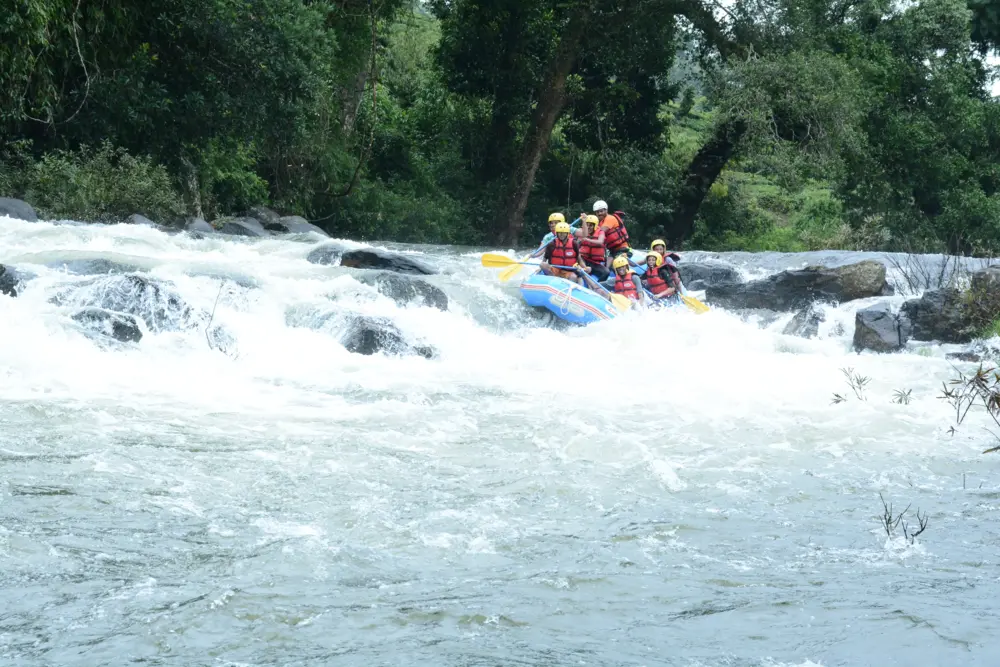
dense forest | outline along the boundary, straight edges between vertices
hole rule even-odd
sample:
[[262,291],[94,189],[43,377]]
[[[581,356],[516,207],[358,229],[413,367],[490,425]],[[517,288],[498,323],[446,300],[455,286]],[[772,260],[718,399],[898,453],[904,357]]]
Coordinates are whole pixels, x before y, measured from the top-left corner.
[[1000,102],[993,98],[992,55],[1000,42],[1000,2],[986,0],[552,0],[0,0],[0,196],[22,197],[48,216],[104,221],[139,212],[164,222],[195,215],[212,220],[260,204],[304,216],[337,236],[422,242],[532,244],[542,233],[550,210],[578,214],[599,197],[625,212],[634,237],[664,236],[679,248],[803,250],[820,247],[991,252],[1000,247]]

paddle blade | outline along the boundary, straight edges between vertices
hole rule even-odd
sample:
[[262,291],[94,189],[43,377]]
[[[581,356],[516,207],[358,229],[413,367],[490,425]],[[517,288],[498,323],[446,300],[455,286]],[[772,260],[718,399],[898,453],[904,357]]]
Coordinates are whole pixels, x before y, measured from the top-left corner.
[[[521,268],[521,264],[513,264],[500,273],[498,277],[501,282],[506,282],[518,274]],[[520,260],[524,263],[531,258],[531,255],[527,255]]]
[[621,311],[626,311],[630,309],[632,305],[632,301],[626,297],[620,294],[613,293],[610,294],[612,303]]
[[481,260],[482,266],[492,268],[508,267],[512,265],[519,266],[520,262],[507,256],[493,253],[486,253],[482,255]]
[[697,314],[702,314],[709,311],[709,307],[698,299],[687,295],[682,295],[681,299],[691,310]]

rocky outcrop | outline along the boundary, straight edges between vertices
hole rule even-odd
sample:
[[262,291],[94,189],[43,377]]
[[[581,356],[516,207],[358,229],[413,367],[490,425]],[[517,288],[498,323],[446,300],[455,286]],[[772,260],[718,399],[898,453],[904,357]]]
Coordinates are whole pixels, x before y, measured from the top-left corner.
[[387,319],[364,316],[358,316],[351,321],[346,330],[341,342],[349,352],[365,355],[372,355],[380,352],[397,355],[410,355],[415,354],[428,358],[433,358],[436,354],[432,347],[424,346],[414,346],[407,342],[398,328]]
[[907,301],[903,305],[901,311],[912,323],[912,334],[914,339],[922,341],[939,341],[945,343],[964,343],[973,339],[977,331],[967,305],[966,294],[951,288],[925,292],[920,298]]
[[816,337],[818,333],[819,324],[825,321],[825,314],[814,304],[810,304],[809,306],[799,311],[785,327],[782,334],[797,336],[808,339]]
[[346,267],[364,269],[378,269],[410,274],[431,275],[438,272],[422,261],[407,255],[389,252],[372,248],[366,248],[347,251],[341,257],[340,265]]
[[195,320],[193,311],[187,303],[168,286],[139,275],[111,275],[90,280],[61,289],[51,300],[58,305],[73,306],[81,308],[96,308],[135,316],[142,319],[149,331],[170,331],[184,329],[192,326]]
[[891,288],[886,281],[886,269],[884,265],[873,260],[867,260],[854,264],[833,268],[814,266],[799,270],[788,270],[766,278],[746,283],[730,283],[707,287],[706,300],[712,304],[726,308],[749,308],[785,311],[803,308],[816,301],[840,302],[891,294]]
[[197,235],[209,233],[215,233],[217,230],[202,218],[198,217],[192,217],[186,219],[183,223],[183,227],[184,231]]
[[309,222],[304,218],[300,216],[286,216],[279,219],[278,224],[282,226],[284,232],[294,234],[315,233],[329,238],[329,234],[319,227]]
[[307,261],[311,263],[323,265],[338,265],[345,249],[342,245],[335,243],[325,243],[314,248],[307,256]]
[[263,206],[254,206],[242,216],[245,219],[253,219],[264,229],[269,231],[282,233],[288,231],[280,223],[281,216],[273,210]]
[[142,332],[135,315],[119,313],[99,308],[87,308],[77,311],[71,318],[92,332],[122,342],[139,342],[142,337]]
[[258,238],[266,237],[272,235],[262,225],[259,221],[254,218],[245,217],[241,218],[223,218],[215,221],[213,226],[218,233],[228,235]]
[[21,279],[18,273],[6,266],[0,264],[0,293],[12,297],[16,297],[21,283]]
[[38,220],[35,210],[28,204],[21,200],[10,198],[0,197],[0,216],[7,216],[11,218],[34,222]]
[[442,290],[424,280],[385,271],[359,276],[358,281],[374,286],[383,295],[402,305],[417,300],[421,301],[425,305],[443,310],[448,310],[448,298]]
[[678,264],[683,284],[688,290],[702,290],[715,285],[741,282],[740,272],[735,267],[719,262],[682,262]]
[[892,352],[902,349],[911,336],[912,330],[912,325],[907,315],[894,313],[888,304],[882,303],[867,307],[856,312],[853,342],[856,351],[869,350],[877,352]]

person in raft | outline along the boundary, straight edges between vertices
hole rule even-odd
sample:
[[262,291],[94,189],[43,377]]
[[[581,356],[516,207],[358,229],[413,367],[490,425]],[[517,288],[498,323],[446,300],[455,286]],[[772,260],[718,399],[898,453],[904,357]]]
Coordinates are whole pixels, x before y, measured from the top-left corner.
[[599,222],[599,226],[604,235],[608,262],[619,255],[630,253],[629,237],[623,221],[618,213],[609,213],[607,203],[603,200],[597,200],[592,207]]
[[569,224],[563,221],[556,224],[554,228],[555,237],[544,249],[544,261],[539,265],[544,273],[576,282],[580,281],[577,274],[578,267],[588,272],[591,270],[580,263],[580,242],[573,234]]
[[590,273],[599,281],[607,280],[610,273],[606,265],[605,233],[599,225],[599,221],[596,215],[587,215],[583,217],[584,225],[576,232],[579,239],[581,258],[586,267],[590,267]]
[[632,270],[629,263],[629,259],[627,255],[620,255],[613,260],[612,264],[614,271],[614,283],[612,289],[614,293],[621,294],[631,299],[640,303],[644,303],[642,284],[637,276]]
[[662,259],[662,264],[666,267],[670,274],[670,278],[669,283],[677,293],[682,290],[680,272],[676,262],[680,260],[680,256],[673,252],[667,251],[665,242],[661,239],[657,239],[652,242],[650,247],[652,251],[659,253]]
[[549,232],[542,239],[540,247],[534,252],[530,256],[531,259],[539,257],[544,253],[546,248],[555,238],[554,228],[557,223],[566,222],[564,214],[560,212],[555,212],[550,214],[548,221]]
[[659,252],[651,251],[646,255],[646,270],[641,279],[643,286],[652,294],[654,299],[666,299],[676,294],[676,289],[673,285],[670,269],[663,259]]

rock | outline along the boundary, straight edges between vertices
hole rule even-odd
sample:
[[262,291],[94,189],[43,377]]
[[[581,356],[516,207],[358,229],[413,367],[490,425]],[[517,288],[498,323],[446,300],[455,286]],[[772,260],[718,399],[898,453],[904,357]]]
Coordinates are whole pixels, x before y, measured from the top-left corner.
[[818,333],[819,324],[825,321],[825,315],[815,304],[812,304],[799,311],[785,327],[782,334],[798,336],[807,339],[816,337]]
[[345,251],[343,246],[335,243],[327,243],[318,246],[311,251],[306,258],[308,262],[323,265],[337,265]]
[[425,305],[437,308],[443,311],[448,310],[448,298],[442,290],[424,280],[384,271],[358,277],[358,280],[366,284],[374,286],[380,293],[402,305],[417,299],[421,299]]
[[974,292],[979,292],[1000,293],[1000,265],[993,265],[975,272],[971,276],[971,290]]
[[425,346],[412,346],[404,338],[400,330],[387,319],[364,316],[358,316],[351,322],[341,341],[345,348],[350,352],[365,355],[371,355],[379,352],[400,355],[418,354],[427,358],[432,358],[437,355],[432,348]]
[[404,255],[371,248],[346,251],[341,257],[341,266],[353,268],[370,269],[380,269],[404,273],[430,275],[437,273],[435,270],[421,260]]
[[135,315],[114,312],[99,308],[87,308],[77,311],[71,318],[91,330],[122,342],[139,342],[142,337],[142,332]]
[[286,216],[279,219],[279,224],[283,226],[285,232],[294,234],[309,233],[314,233],[329,237],[327,232],[315,225],[309,222],[304,218],[300,216]]
[[703,290],[710,286],[729,283],[741,283],[741,275],[735,267],[719,262],[680,262],[679,267],[682,281],[685,287],[690,290]]
[[38,221],[37,215],[33,208],[24,201],[12,198],[0,197],[0,216],[7,216],[11,218],[32,222]]
[[245,218],[223,218],[215,221],[214,225],[218,233],[236,236],[252,237],[257,238],[270,236],[271,234],[262,226],[260,222],[253,218],[243,217]]
[[960,352],[946,353],[946,359],[967,362],[972,362],[977,363],[983,361],[983,357],[979,353],[972,351],[964,351]]
[[894,314],[888,304],[881,303],[867,307],[856,312],[854,337],[852,342],[856,351],[869,350],[880,352],[892,352],[903,348],[911,334],[911,323],[907,316]]
[[187,218],[183,225],[184,231],[194,234],[216,233],[216,229],[202,218],[198,217]]
[[243,217],[256,220],[263,228],[269,231],[275,231],[283,233],[288,230],[280,222],[281,216],[273,210],[263,206],[255,206],[245,213]]
[[4,294],[13,297],[17,296],[21,281],[20,276],[14,270],[0,264],[0,294]]
[[130,274],[105,276],[67,287],[57,293],[51,300],[58,305],[76,306],[82,308],[97,308],[136,316],[144,320],[148,331],[168,331],[184,329],[193,325],[193,311],[186,303],[166,285],[155,282],[143,276]]
[[124,220],[124,224],[133,224],[147,226],[159,229],[160,225],[140,214],[133,214]]
[[965,295],[957,290],[950,288],[925,292],[920,298],[905,301],[900,312],[912,322],[912,334],[914,339],[922,341],[939,341],[945,343],[966,343],[974,338],[976,330],[966,305]]
[[50,261],[45,264],[49,268],[59,269],[77,275],[101,275],[134,273],[141,269],[135,265],[122,263],[103,258],[77,259]]
[[746,283],[728,283],[707,287],[706,301],[725,308],[753,308],[785,311],[803,308],[815,301],[842,302],[881,295],[887,289],[885,265],[873,260],[867,260],[853,264],[834,268],[814,266],[799,270],[788,270],[766,278]]

